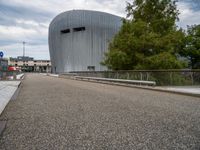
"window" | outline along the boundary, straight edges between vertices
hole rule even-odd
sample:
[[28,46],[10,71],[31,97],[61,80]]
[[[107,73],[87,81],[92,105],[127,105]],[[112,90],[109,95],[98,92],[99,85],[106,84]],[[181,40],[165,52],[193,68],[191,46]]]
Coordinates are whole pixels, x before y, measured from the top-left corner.
[[65,30],[61,30],[62,35],[63,34],[70,33],[70,29],[63,29]]
[[75,32],[84,31],[85,29],[85,27],[79,27],[77,28],[73,28],[74,33]]
[[95,66],[89,66],[87,67],[88,71],[95,71]]

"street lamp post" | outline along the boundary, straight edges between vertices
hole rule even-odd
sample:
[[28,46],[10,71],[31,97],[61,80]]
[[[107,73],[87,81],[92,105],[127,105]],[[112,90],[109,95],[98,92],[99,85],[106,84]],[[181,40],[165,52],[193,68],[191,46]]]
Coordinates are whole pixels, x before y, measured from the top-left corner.
[[26,42],[23,41],[23,57],[25,57],[25,46]]
[[21,42],[23,43],[23,58],[22,56],[23,62],[23,70],[25,70],[25,46],[26,42],[25,41]]

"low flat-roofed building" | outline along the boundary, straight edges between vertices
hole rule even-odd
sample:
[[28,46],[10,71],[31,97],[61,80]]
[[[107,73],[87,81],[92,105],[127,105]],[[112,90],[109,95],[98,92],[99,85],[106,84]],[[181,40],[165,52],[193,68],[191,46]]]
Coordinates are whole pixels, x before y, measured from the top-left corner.
[[37,72],[50,73],[51,71],[51,64],[50,60],[35,60],[34,58],[25,56],[26,57],[20,56],[16,57],[18,58],[13,58],[11,57],[8,62],[9,66],[21,67],[22,71],[29,72]]

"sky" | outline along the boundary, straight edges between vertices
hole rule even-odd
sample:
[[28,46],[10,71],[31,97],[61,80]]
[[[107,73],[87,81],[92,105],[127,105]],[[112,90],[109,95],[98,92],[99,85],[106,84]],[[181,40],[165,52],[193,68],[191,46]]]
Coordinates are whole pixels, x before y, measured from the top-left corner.
[[[127,16],[125,10],[126,5],[126,1],[132,1],[130,0],[0,0],[0,51],[4,52],[5,57],[15,57],[23,55],[23,47],[22,42],[25,41],[26,43],[26,56],[34,57],[36,59],[49,59],[48,38],[48,31],[49,25],[53,18],[62,12],[75,9],[94,10],[101,11],[117,15],[123,17]],[[178,8],[180,12],[179,19],[181,20],[176,24],[180,27],[186,29],[187,25],[200,24],[200,0],[179,0],[178,4]]]

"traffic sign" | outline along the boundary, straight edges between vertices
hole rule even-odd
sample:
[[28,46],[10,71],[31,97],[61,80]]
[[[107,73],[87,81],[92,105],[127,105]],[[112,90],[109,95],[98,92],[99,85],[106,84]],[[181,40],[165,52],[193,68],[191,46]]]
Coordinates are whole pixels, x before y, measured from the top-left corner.
[[0,53],[0,58],[3,58],[4,54],[1,50]]

